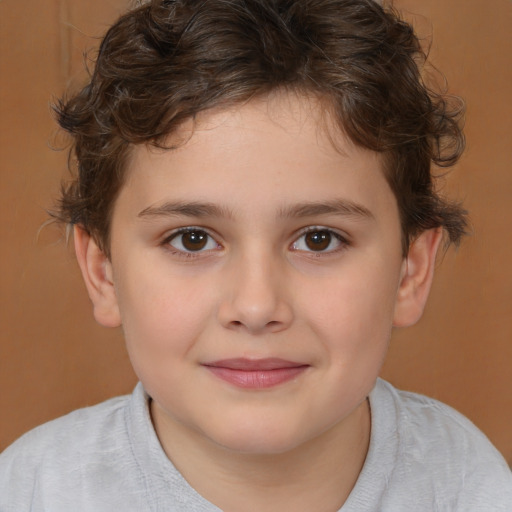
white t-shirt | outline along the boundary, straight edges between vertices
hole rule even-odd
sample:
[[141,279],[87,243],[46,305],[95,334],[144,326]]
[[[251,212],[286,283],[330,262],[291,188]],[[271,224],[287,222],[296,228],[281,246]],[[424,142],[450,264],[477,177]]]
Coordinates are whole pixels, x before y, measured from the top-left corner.
[[[219,512],[218,508],[201,497],[183,478],[166,456],[159,443],[150,419],[147,395],[139,383],[131,396],[118,397],[93,407],[82,409],[34,429],[0,454],[0,512],[125,512],[140,511],[163,512]],[[468,420],[446,405],[420,395],[398,391],[380,378],[370,396],[372,422],[370,447],[363,469],[353,490],[340,512],[430,512],[461,511],[466,512],[512,512],[512,474],[501,456],[484,435]]]

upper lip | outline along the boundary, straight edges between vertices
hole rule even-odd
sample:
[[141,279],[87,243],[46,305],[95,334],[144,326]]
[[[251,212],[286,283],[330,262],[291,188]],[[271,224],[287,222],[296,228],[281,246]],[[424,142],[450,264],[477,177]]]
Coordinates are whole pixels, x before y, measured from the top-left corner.
[[239,358],[232,358],[230,359],[226,359],[205,363],[202,365],[209,367],[213,367],[244,371],[266,371],[286,368],[290,368],[308,366],[307,364],[286,360],[279,358],[263,358],[259,359]]

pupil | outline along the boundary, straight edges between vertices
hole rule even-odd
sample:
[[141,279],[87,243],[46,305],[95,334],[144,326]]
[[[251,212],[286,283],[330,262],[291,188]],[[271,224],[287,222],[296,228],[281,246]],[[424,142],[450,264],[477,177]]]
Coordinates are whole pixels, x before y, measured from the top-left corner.
[[182,234],[182,243],[184,247],[188,250],[193,251],[197,251],[202,249],[206,246],[207,240],[208,235],[206,233],[198,231],[193,231]]
[[321,231],[317,232],[312,232],[307,234],[305,240],[308,248],[314,251],[319,251],[327,249],[330,244],[331,240],[331,234],[326,231]]

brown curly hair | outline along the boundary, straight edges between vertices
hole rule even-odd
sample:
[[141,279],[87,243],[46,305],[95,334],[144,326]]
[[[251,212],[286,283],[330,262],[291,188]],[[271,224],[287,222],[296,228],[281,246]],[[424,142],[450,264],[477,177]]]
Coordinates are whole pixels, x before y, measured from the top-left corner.
[[451,106],[446,96],[431,91],[423,82],[420,69],[425,60],[425,54],[411,26],[373,0],[153,0],[123,15],[108,31],[103,39],[90,81],[79,93],[55,105],[59,123],[73,138],[72,148],[79,168],[76,179],[64,187],[56,217],[64,222],[80,225],[93,236],[105,253],[109,256],[109,227],[112,209],[123,182],[125,163],[133,145],[146,143],[163,146],[170,135],[185,121],[208,109],[233,105],[280,88],[317,96],[323,100],[339,126],[354,143],[382,154],[386,177],[397,199],[401,219],[404,254],[413,237],[426,229],[443,226],[451,242],[458,243],[466,228],[465,212],[456,204],[444,200],[437,195],[431,170],[432,163],[445,167],[453,165],[462,153],[464,140],[459,121],[463,110],[460,103]]

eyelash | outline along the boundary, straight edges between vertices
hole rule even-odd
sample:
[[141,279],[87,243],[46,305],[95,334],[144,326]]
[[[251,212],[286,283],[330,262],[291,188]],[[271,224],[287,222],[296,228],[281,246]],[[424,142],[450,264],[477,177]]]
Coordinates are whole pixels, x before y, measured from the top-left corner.
[[[295,239],[291,246],[293,251],[298,251],[318,257],[324,255],[328,255],[337,253],[347,248],[350,244],[347,238],[334,230],[323,226],[309,226],[303,229]],[[298,244],[300,240],[310,234],[317,234],[319,233],[324,233],[329,235],[329,245],[331,245],[332,241],[336,241],[339,244],[336,248],[327,250],[318,250],[320,251],[299,249],[293,246]]]
[[[162,245],[176,256],[184,258],[196,258],[209,252],[222,247],[210,233],[206,229],[193,226],[178,229],[165,238],[162,242]],[[336,253],[347,248],[350,244],[346,237],[335,231],[329,228],[318,226],[309,226],[299,232],[290,246],[291,251],[300,252],[318,257],[322,255],[327,255]],[[190,234],[195,233],[203,235],[207,237],[205,244],[206,247],[212,240],[216,246],[215,248],[209,248],[205,249],[201,247],[196,251],[177,248],[170,244],[172,241],[186,234]],[[329,237],[327,249],[330,246],[333,240],[339,244],[336,248],[328,250],[307,250],[296,247],[303,238],[311,234],[318,234],[320,233],[327,234]],[[181,244],[183,247],[183,240]]]
[[[194,258],[198,257],[206,252],[209,252],[222,246],[218,243],[215,239],[208,231],[203,228],[191,226],[178,229],[165,238],[162,243],[165,248],[175,255],[185,258]],[[204,235],[207,237],[206,245],[211,241],[215,242],[215,249],[209,249],[193,251],[193,250],[188,251],[177,248],[171,245],[172,241],[186,234],[190,234],[192,233],[196,233]],[[183,247],[183,241],[181,243]]]

